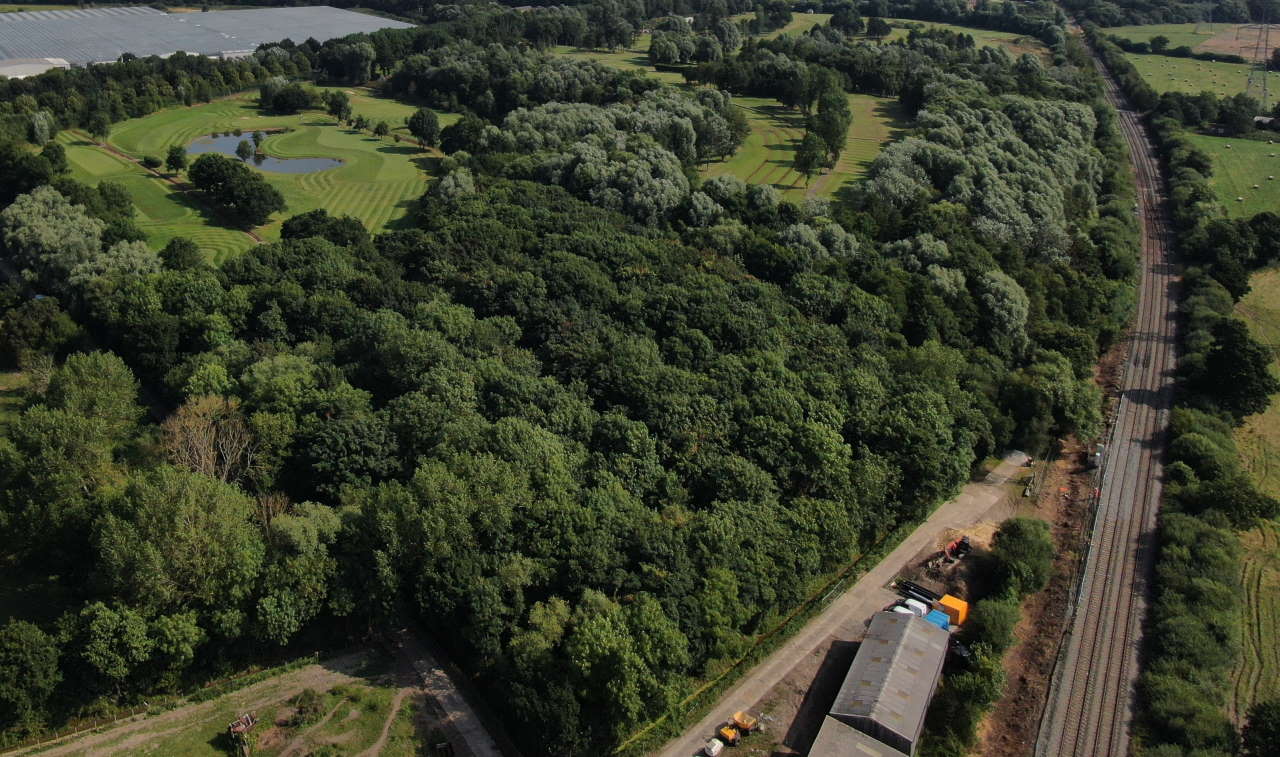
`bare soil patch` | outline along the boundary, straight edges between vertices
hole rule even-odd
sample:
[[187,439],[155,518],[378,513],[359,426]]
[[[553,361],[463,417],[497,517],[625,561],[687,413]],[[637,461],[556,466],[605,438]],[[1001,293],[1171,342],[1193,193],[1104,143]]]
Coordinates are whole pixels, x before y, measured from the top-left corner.
[[[1238,55],[1249,61],[1254,61],[1260,34],[1266,34],[1260,25],[1248,25],[1227,29],[1196,46],[1195,51]],[[1270,24],[1270,42],[1273,50],[1280,43],[1280,25]],[[1263,52],[1264,58],[1271,56],[1271,49]]]
[[1060,456],[1046,472],[1033,515],[1050,523],[1056,553],[1051,578],[1045,590],[1031,596],[1024,601],[1020,620],[1015,629],[1016,642],[1002,661],[1007,681],[1003,695],[980,725],[977,747],[970,754],[1024,756],[1033,751],[1053,669],[1063,637],[1068,600],[1075,586],[1086,525],[1090,515],[1094,486],[1092,469],[1088,467],[1090,450],[1071,437],[1066,442]]

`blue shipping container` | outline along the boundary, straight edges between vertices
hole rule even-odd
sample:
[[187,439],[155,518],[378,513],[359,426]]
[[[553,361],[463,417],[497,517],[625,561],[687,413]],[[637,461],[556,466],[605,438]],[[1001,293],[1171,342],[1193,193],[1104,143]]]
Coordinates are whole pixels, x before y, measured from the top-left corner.
[[949,630],[949,618],[947,614],[938,610],[932,610],[925,617],[926,621],[933,623],[944,630]]

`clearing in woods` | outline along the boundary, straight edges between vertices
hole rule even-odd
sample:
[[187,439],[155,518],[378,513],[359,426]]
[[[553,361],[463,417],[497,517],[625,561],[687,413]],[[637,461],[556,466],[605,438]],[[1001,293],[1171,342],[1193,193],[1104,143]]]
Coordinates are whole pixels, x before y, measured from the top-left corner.
[[[424,191],[433,158],[415,146],[338,126],[330,116],[313,111],[281,116],[263,114],[256,106],[256,93],[245,93],[205,104],[169,109],[112,126],[108,146],[134,160],[150,155],[163,159],[169,145],[187,145],[200,136],[237,130],[248,140],[256,129],[269,132],[261,148],[274,158],[331,157],[344,161],[340,167],[309,174],[261,173],[285,198],[288,209],[255,232],[266,240],[277,239],[284,218],[319,208],[335,214],[356,216],[374,233],[405,217],[415,199]],[[66,146],[73,177],[92,185],[109,180],[124,184],[134,198],[138,222],[153,246],[162,246],[175,236],[186,236],[196,242],[214,262],[246,250],[254,242],[243,231],[218,224],[197,199],[133,162],[96,145],[79,132],[63,132],[58,139]],[[409,137],[403,120],[415,107],[373,95],[367,90],[350,88],[349,93],[355,115],[364,115],[374,123],[385,119],[402,141]],[[457,114],[440,114],[442,127],[458,119]]]
[[308,665],[205,702],[184,706],[38,750],[42,755],[172,755],[222,757],[233,752],[226,725],[242,713],[251,712],[259,719],[251,734],[254,754],[266,757],[299,757],[319,752],[367,757],[408,757],[425,753],[426,746],[448,740],[438,725],[434,704],[424,699],[413,679],[395,669],[389,657],[378,653],[358,653],[319,664]]
[[[1258,526],[1240,535],[1242,549],[1241,584],[1244,594],[1241,610],[1242,635],[1240,653],[1231,675],[1232,693],[1228,703],[1229,714],[1239,723],[1255,701],[1280,696],[1280,647],[1275,642],[1280,636],[1280,523],[1265,521]],[[1280,422],[1280,395],[1274,395],[1268,411],[1250,417],[1236,432],[1235,439],[1245,468],[1263,492],[1280,497]],[[1255,273],[1251,278],[1251,291],[1237,304],[1236,313],[1247,322],[1253,336],[1273,350],[1280,347],[1280,269],[1273,268]],[[1273,372],[1280,374],[1280,361],[1272,363]]]
[[1032,53],[1046,60],[1050,58],[1050,51],[1040,40],[1028,35],[1011,32],[981,29],[936,22],[927,22],[908,19],[885,18],[893,29],[885,40],[905,39],[913,28],[931,27],[945,29],[971,36],[978,47],[987,46],[996,46],[1003,47],[1012,55],[1016,57],[1024,53]]
[[1157,93],[1178,92],[1193,94],[1208,91],[1220,96],[1227,96],[1246,92],[1251,68],[1249,64],[1222,63],[1155,55],[1126,54],[1126,58],[1132,63],[1143,78]]
[[1261,141],[1188,134],[1188,139],[1198,148],[1212,157],[1214,169],[1209,181],[1229,217],[1249,217],[1261,211],[1274,211],[1280,201],[1280,135],[1276,135],[1276,144]]
[[735,97],[733,101],[747,112],[751,133],[736,153],[724,161],[705,164],[699,173],[705,178],[730,174],[748,183],[770,184],[788,199],[799,200],[809,194],[826,196],[834,193],[848,181],[860,178],[885,144],[896,138],[905,127],[897,100],[851,93],[849,100],[853,120],[844,149],[834,169],[826,174],[815,174],[806,185],[804,178],[794,168],[794,155],[804,131],[803,117],[798,111],[790,110],[770,98]]

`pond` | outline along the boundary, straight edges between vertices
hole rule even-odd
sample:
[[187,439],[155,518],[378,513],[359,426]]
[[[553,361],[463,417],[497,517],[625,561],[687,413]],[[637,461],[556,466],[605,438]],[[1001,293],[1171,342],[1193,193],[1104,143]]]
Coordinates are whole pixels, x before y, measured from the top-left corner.
[[[254,166],[265,171],[294,174],[302,174],[318,172],[342,165],[342,160],[316,157],[306,158],[276,158],[258,154],[251,160]],[[236,149],[241,141],[252,141],[252,134],[247,132],[240,136],[229,134],[222,136],[207,136],[196,139],[187,148],[188,153],[194,155],[213,152],[236,158]]]

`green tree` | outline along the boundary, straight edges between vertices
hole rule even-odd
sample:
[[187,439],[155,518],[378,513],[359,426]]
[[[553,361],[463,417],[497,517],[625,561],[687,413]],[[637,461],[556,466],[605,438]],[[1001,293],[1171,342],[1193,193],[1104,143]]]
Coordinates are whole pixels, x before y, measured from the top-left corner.
[[992,552],[1002,584],[1022,597],[1040,590],[1047,584],[1052,567],[1054,548],[1047,523],[1038,519],[1024,518],[1011,518],[1002,522],[995,535]]
[[807,186],[810,177],[825,163],[826,155],[826,147],[822,139],[811,131],[806,132],[795,153],[794,168],[805,177]]
[[1149,45],[1152,52],[1157,53],[1163,53],[1167,48],[1170,43],[1169,38],[1158,33],[1149,40]]
[[59,668],[60,649],[57,639],[31,623],[11,618],[0,630],[0,725],[28,729],[39,726],[46,704],[62,678]]
[[998,597],[992,596],[975,603],[964,629],[965,638],[973,643],[981,642],[989,645],[997,655],[1002,654],[1014,641],[1014,628],[1019,618],[1019,603],[1016,597]]
[[1280,390],[1280,384],[1269,371],[1272,356],[1268,350],[1253,339],[1243,321],[1233,317],[1223,319],[1212,331],[1214,343],[1207,353],[1201,391],[1214,398],[1219,405],[1240,420],[1250,415],[1262,412],[1270,405],[1270,396]]
[[35,355],[56,355],[77,341],[80,335],[80,328],[60,306],[56,297],[31,298],[6,313],[0,324],[0,347],[11,359],[14,365],[21,365]]
[[249,161],[254,155],[254,145],[248,140],[241,140],[237,145],[235,152],[237,156],[243,161]]
[[120,604],[109,606],[101,602],[95,602],[86,606],[75,616],[69,619],[71,630],[70,654],[75,654],[83,666],[78,672],[91,689],[103,692],[112,691],[117,694],[123,691],[126,680],[138,672],[140,667],[149,660],[154,642],[148,635],[146,620],[140,613]]
[[848,97],[842,90],[833,88],[825,91],[819,96],[817,112],[812,119],[811,128],[822,140],[825,146],[826,164],[833,165],[844,148],[848,131],[852,123],[852,115],[848,105]]
[[96,539],[98,580],[102,586],[135,606],[158,612],[198,610],[212,629],[224,638],[235,638],[245,619],[245,602],[254,591],[265,553],[262,537],[252,522],[254,504],[235,487],[199,474],[164,467],[132,477],[110,515],[104,517]]
[[1247,722],[1242,731],[1242,754],[1246,757],[1263,757],[1274,754],[1276,748],[1280,743],[1280,697],[1257,702],[1249,709]]
[[866,29],[867,36],[878,41],[886,37],[892,32],[892,28],[884,19],[877,17],[873,17],[867,20]]
[[26,279],[47,291],[60,292],[67,290],[67,281],[74,267],[95,257],[100,251],[103,232],[106,226],[102,221],[87,214],[83,206],[72,205],[60,192],[46,185],[19,197],[0,214],[0,223],[10,260]]
[[100,421],[105,432],[114,440],[122,442],[131,436],[143,412],[137,401],[139,385],[132,372],[118,356],[108,352],[75,353],[53,374],[44,398],[49,407],[68,411],[80,416]]
[[100,142],[105,141],[110,131],[110,121],[105,113],[98,111],[91,115],[88,122],[87,129],[91,137]]
[[257,601],[254,620],[256,636],[284,645],[323,609],[338,568],[336,556],[330,553],[343,525],[334,509],[313,503],[301,503],[290,512],[271,519],[268,537],[268,550],[261,582],[265,589]]
[[349,97],[343,90],[326,90],[322,96],[322,100],[327,114],[332,116],[339,120],[344,120],[350,115],[351,109]]
[[168,150],[165,162],[166,167],[173,173],[177,173],[186,168],[188,161],[186,149],[181,145],[171,145]]
[[390,128],[386,121],[380,121],[373,127],[373,134],[378,137],[386,137],[390,132]]

